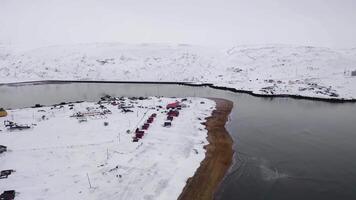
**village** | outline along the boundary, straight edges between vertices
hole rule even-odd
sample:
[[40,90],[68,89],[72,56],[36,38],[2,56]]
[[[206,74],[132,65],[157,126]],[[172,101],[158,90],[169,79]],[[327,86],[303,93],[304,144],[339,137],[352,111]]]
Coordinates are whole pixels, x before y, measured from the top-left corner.
[[210,116],[215,106],[214,101],[201,98],[125,97],[114,97],[106,95],[96,102],[86,102],[62,103],[51,106],[44,106],[37,103],[34,107],[14,110],[8,110],[2,109],[0,113],[0,196],[0,200],[23,199],[177,199],[183,188],[188,178],[193,176],[205,156],[205,150],[207,131],[204,126],[205,118]]

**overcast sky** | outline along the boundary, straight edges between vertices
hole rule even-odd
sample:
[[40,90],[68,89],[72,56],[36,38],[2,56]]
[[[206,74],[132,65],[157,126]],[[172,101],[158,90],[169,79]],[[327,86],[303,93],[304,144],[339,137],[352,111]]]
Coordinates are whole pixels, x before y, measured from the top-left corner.
[[274,43],[322,46],[338,48],[347,48],[356,47],[356,0],[139,0],[18,0],[0,0],[0,43],[23,44],[37,46],[60,44],[99,42],[113,42],[136,43],[148,42],[181,43],[208,45],[216,45],[257,44]]

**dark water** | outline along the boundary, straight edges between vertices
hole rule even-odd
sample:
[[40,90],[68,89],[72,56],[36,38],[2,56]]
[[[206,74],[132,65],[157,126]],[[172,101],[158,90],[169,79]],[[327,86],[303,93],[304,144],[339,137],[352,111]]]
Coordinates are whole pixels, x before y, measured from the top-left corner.
[[0,86],[0,107],[11,108],[29,107],[37,103],[48,105],[65,101],[88,100],[97,100],[101,95],[108,94],[118,96],[149,96],[154,95],[182,97],[187,96],[216,97],[231,99],[234,103],[234,108],[227,127],[234,140],[235,158],[235,164],[225,179],[216,195],[217,199],[232,200],[239,199],[243,200],[268,199],[278,200],[293,199],[323,200],[334,199],[338,200],[349,199],[356,199],[356,103],[336,104],[306,100],[298,100],[287,98],[261,98],[248,95],[206,88],[170,85],[159,85],[96,83],[75,83],[67,84],[28,85],[18,86]]

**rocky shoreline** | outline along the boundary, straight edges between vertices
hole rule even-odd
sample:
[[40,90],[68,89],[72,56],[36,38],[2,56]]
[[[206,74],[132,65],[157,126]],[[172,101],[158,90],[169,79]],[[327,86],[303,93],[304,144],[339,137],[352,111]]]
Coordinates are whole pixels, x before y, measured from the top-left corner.
[[35,85],[46,84],[56,84],[79,83],[101,83],[136,84],[160,84],[175,85],[179,85],[197,87],[209,87],[215,89],[247,94],[258,97],[269,98],[289,98],[307,100],[319,101],[333,103],[355,103],[356,99],[352,98],[353,99],[347,99],[339,97],[317,97],[300,95],[292,94],[280,94],[276,93],[272,94],[266,94],[256,93],[252,91],[246,90],[242,90],[223,86],[219,86],[211,83],[204,83],[182,82],[168,82],[146,81],[107,81],[99,80],[101,81],[89,80],[42,80],[40,81],[26,81],[22,82],[4,83],[0,83],[0,86],[19,86],[31,84]]

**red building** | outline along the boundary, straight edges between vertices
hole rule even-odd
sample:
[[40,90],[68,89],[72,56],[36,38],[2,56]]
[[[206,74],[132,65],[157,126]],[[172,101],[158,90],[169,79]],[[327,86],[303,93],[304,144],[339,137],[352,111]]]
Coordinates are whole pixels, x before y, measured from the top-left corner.
[[167,109],[174,109],[178,107],[180,107],[180,106],[179,102],[174,102],[176,103],[171,103],[166,106]]

